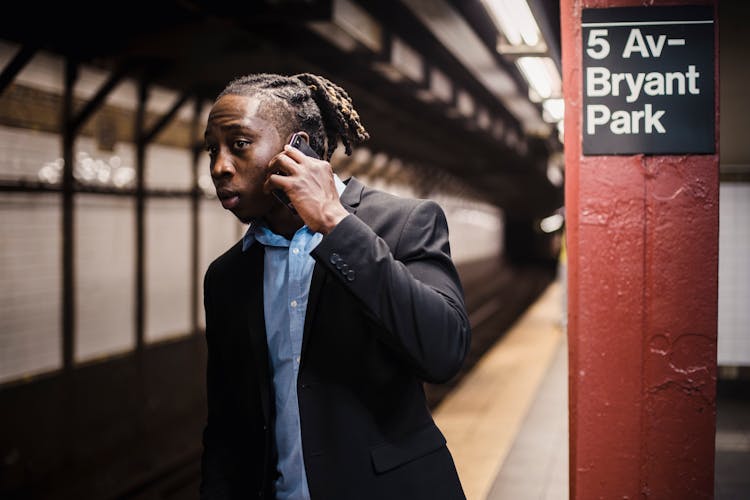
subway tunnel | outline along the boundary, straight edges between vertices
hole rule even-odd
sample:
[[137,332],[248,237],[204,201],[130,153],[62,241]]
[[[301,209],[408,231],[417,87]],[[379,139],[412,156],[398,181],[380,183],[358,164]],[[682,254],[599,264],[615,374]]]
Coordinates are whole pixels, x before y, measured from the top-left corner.
[[[214,99],[231,79],[250,73],[320,74],[347,90],[371,138],[346,156],[341,146],[330,160],[334,173],[399,196],[435,200],[449,222],[451,255],[461,280],[472,334],[471,346],[457,375],[444,384],[424,383],[427,404],[448,438],[467,498],[568,498],[566,293],[566,163],[563,144],[563,66],[560,1],[508,2],[437,0],[294,0],[246,2],[164,0],[111,6],[72,2],[48,6],[16,5],[19,14],[0,19],[0,209],[3,233],[0,260],[3,281],[0,343],[0,495],[4,498],[197,498],[201,472],[201,433],[206,421],[206,351],[203,279],[209,264],[241,238],[248,228],[221,208],[211,177],[203,133]],[[743,351],[747,331],[737,305],[749,294],[738,254],[746,251],[747,203],[748,158],[739,133],[747,98],[735,95],[742,75],[735,37],[746,37],[731,21],[748,13],[736,5],[718,11],[724,65],[720,96],[731,95],[743,103],[722,113],[721,160],[722,231],[721,262],[733,263],[740,271],[719,267],[719,374],[716,498],[731,498],[729,491],[750,491],[735,470],[748,460],[747,379],[750,351]],[[522,445],[547,428],[549,447],[534,451],[545,467],[526,475],[527,489],[515,489]],[[492,4],[527,6],[508,25]],[[485,417],[466,417],[467,408]]]

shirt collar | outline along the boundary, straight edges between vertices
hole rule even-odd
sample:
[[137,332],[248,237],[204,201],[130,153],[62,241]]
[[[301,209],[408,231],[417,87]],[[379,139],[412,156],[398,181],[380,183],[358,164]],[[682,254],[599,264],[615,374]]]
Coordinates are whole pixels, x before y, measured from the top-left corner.
[[[269,229],[263,220],[259,218],[251,221],[242,241],[242,251],[244,252],[248,250],[256,240],[262,244],[268,246],[273,246],[288,247],[291,242],[282,236],[276,234]],[[339,198],[347,186],[336,174],[333,174],[335,185]],[[305,230],[309,231],[306,225],[297,231]]]

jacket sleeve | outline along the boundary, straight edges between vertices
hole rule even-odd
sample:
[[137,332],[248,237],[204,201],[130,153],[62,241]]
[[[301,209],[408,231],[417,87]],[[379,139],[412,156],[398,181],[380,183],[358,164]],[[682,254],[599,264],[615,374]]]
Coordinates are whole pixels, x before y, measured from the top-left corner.
[[368,315],[381,326],[382,340],[410,363],[416,374],[425,381],[438,383],[447,381],[457,373],[469,348],[470,329],[459,278],[450,257],[447,223],[443,211],[435,202],[424,200],[415,205],[406,218],[401,220],[400,234],[393,249],[365,223],[354,215],[346,216],[320,243],[312,252],[313,257],[341,281],[359,301]]

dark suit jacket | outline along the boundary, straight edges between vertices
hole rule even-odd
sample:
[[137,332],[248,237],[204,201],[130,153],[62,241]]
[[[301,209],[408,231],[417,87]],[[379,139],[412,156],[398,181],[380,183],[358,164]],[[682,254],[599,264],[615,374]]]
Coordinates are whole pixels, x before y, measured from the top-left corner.
[[[304,460],[312,500],[387,499],[431,500],[464,498],[451,455],[426,406],[422,382],[444,382],[456,374],[469,348],[470,333],[460,281],[450,258],[447,225],[443,212],[435,202],[393,197],[351,179],[340,200],[351,213],[313,250],[314,266],[304,329],[301,364],[297,384]],[[240,242],[214,261],[205,275],[204,296],[206,313],[208,418],[203,438],[201,497],[215,499],[272,497],[275,476],[273,387],[269,369],[263,309],[263,246],[256,243],[244,254]]]

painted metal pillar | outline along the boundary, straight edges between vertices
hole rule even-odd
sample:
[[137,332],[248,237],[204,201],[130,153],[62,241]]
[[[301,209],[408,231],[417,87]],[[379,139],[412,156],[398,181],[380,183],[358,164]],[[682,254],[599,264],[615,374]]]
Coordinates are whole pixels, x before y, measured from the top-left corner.
[[[651,0],[561,0],[561,14],[565,103],[566,215],[569,268],[568,307],[570,418],[570,499],[660,499],[713,498],[718,260],[718,26],[714,26],[716,154],[676,155],[583,156],[582,148],[582,9],[639,6],[675,6],[688,2]],[[695,0],[689,4],[713,5],[715,21],[718,1]]]

